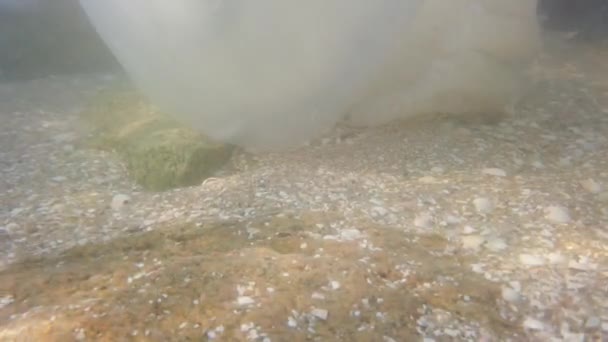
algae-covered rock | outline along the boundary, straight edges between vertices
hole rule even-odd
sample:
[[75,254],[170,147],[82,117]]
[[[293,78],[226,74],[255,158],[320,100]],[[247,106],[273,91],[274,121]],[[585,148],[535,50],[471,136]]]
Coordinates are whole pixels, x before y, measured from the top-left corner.
[[169,118],[153,106],[133,88],[122,84],[103,91],[93,99],[82,115],[94,127],[95,131],[92,141],[96,148],[116,151],[121,156],[132,178],[147,190],[160,191],[178,187],[200,184],[204,179],[210,176],[227,162],[231,155],[233,148],[227,145],[215,143],[198,133]]

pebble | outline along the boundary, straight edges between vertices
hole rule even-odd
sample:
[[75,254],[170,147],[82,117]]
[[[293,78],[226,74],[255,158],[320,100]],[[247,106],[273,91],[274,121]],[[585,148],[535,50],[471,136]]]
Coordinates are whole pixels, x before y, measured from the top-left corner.
[[360,239],[364,237],[364,235],[357,229],[344,229],[339,232],[340,239],[350,241]]
[[452,215],[447,215],[445,218],[445,222],[449,225],[454,225],[459,224],[462,220],[462,219],[456,216]]
[[241,296],[237,298],[237,304],[240,306],[244,306],[251,305],[255,303],[255,301],[253,298],[246,296]]
[[414,221],[414,225],[419,228],[428,228],[432,227],[433,223],[433,217],[429,214],[425,213],[419,215],[415,217]]
[[509,246],[507,244],[503,239],[499,238],[490,238],[484,246],[486,248],[491,251],[496,252],[504,250]]
[[241,324],[240,330],[243,332],[249,331],[250,330],[254,328],[255,328],[255,324],[251,322],[249,323],[245,323]]
[[312,315],[322,320],[327,320],[328,316],[328,311],[324,309],[313,309],[311,312]]
[[20,225],[16,223],[12,222],[9,222],[4,228],[10,233],[15,233],[20,227]]
[[383,217],[381,216],[385,216],[388,214],[388,210],[386,208],[378,206],[372,208],[372,216],[379,217],[377,216]]
[[566,260],[566,259],[562,254],[558,253],[549,253],[547,257],[550,263],[553,264],[560,264],[565,262]]
[[10,216],[12,216],[13,217],[18,215],[25,211],[25,209],[23,208],[15,208],[10,211]]
[[580,182],[580,183],[583,188],[590,193],[595,194],[596,194],[600,193],[603,189],[602,185],[592,179],[587,179]]
[[1,309],[13,303],[14,302],[14,298],[11,296],[3,296],[5,297],[0,297],[0,309]]
[[502,289],[502,293],[501,291],[502,297],[503,299],[508,302],[515,302],[519,301],[520,297],[520,294],[515,290],[510,287],[503,287]]
[[550,221],[554,223],[562,224],[570,222],[571,218],[567,208],[560,206],[550,206],[545,209],[545,218]]
[[568,268],[571,269],[581,271],[588,271],[597,269],[598,265],[594,263],[590,263],[588,260],[584,260],[579,262],[572,260],[568,263]]
[[298,327],[297,326],[297,321],[292,317],[288,317],[288,320],[287,325],[292,328]]
[[487,198],[477,198],[473,200],[473,204],[478,213],[482,214],[486,214],[491,212],[494,208],[492,201]]
[[601,326],[602,323],[600,318],[595,316],[593,317],[589,317],[586,322],[585,325],[586,328],[591,329],[595,329]]
[[518,292],[521,292],[522,287],[520,282],[518,281],[510,281],[509,284],[511,288]]
[[543,330],[544,328],[544,324],[540,321],[529,317],[525,319],[523,323],[524,328],[532,330]]
[[314,292],[311,296],[312,299],[323,300],[325,300],[325,295],[321,294],[323,293]]
[[74,336],[75,339],[79,341],[83,341],[87,338],[86,337],[85,333],[83,329],[78,329]]
[[460,331],[455,329],[446,328],[443,332],[448,336],[452,337],[453,338],[457,337],[460,333]]
[[463,228],[463,234],[468,234],[466,235],[474,233],[477,231],[475,228],[468,225]]
[[483,174],[492,176],[501,177],[506,177],[507,175],[506,171],[502,170],[504,169],[496,168],[486,168],[482,170],[482,172]]
[[485,241],[484,237],[483,237],[479,235],[470,235],[462,237],[462,244],[463,248],[468,249],[478,249]]
[[535,255],[525,254],[520,254],[519,259],[519,261],[523,264],[527,266],[541,266],[545,264],[545,260],[541,257]]
[[131,200],[130,196],[122,194],[118,194],[113,197],[111,203],[111,207],[113,210],[118,211],[122,209],[128,204],[129,204]]
[[341,284],[337,281],[331,281],[330,284],[331,289],[334,290],[338,290],[341,286]]
[[438,181],[435,177],[431,176],[425,176],[418,179],[419,182],[425,184],[433,184],[438,183]]
[[439,174],[444,172],[444,169],[441,167],[436,166],[431,169],[431,172]]

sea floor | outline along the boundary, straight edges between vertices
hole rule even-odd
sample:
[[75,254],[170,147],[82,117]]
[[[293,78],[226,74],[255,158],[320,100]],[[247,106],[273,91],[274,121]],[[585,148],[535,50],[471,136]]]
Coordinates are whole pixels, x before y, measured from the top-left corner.
[[107,75],[74,75],[0,85],[0,341],[386,341],[608,341],[608,62],[608,49],[558,40],[537,66],[538,84],[513,114],[498,124],[485,125],[447,120],[363,130],[337,128],[330,136],[294,152],[251,155],[238,152],[224,171],[200,185],[159,193],[144,192],[132,182],[116,154],[90,149],[86,143],[88,131],[78,115],[86,101],[110,81]]

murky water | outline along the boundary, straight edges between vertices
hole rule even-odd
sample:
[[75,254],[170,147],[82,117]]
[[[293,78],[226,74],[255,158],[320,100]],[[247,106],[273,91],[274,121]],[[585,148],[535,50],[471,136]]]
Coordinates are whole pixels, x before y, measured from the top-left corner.
[[[85,144],[91,132],[78,115],[89,98],[109,82],[107,77],[81,75],[1,84],[0,164],[2,175],[0,182],[0,340],[13,341],[423,341],[601,341],[608,336],[608,68],[608,46],[576,42],[561,35],[548,35],[546,52],[535,70],[538,83],[513,114],[498,123],[484,124],[450,119],[372,129],[337,130],[321,140],[294,152],[253,155],[237,152],[230,165],[204,184],[154,194],[133,183],[117,155]],[[129,199],[118,209],[112,201],[118,196]]]

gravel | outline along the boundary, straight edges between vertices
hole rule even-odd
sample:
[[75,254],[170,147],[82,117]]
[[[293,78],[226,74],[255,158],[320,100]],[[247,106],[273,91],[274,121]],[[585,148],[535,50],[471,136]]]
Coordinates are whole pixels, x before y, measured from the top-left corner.
[[[1,124],[0,131],[0,268],[5,270],[23,258],[56,255],[77,245],[97,244],[181,222],[203,226],[210,222],[236,221],[245,223],[279,214],[288,215],[318,214],[321,219],[311,225],[310,237],[319,243],[357,244],[369,259],[380,249],[390,254],[395,240],[376,247],[370,240],[372,226],[376,236],[398,231],[404,241],[431,236],[442,236],[450,245],[438,254],[453,256],[462,251],[470,261],[466,268],[501,286],[500,301],[486,309],[515,319],[528,335],[527,340],[573,340],[608,330],[608,201],[608,86],[593,81],[593,74],[546,68],[539,90],[501,124],[485,126],[447,122],[362,130],[339,127],[328,138],[296,151],[256,155],[236,154],[230,167],[200,185],[161,193],[146,193],[131,182],[122,164],[113,153],[91,150],[84,142],[88,132],[76,115],[87,98],[105,84],[106,76],[80,75],[0,85]],[[417,330],[425,341],[452,339],[478,339],[488,334],[481,321],[465,321],[429,302],[418,309]],[[310,314],[287,314],[283,323],[294,329],[308,329],[312,316],[328,324],[335,318],[333,308],[310,308]],[[330,293],[350,290],[348,281],[331,280],[311,290],[305,295],[319,303],[330,303]],[[259,305],[256,295],[242,289],[231,300],[244,307]],[[239,327],[253,339],[269,341],[273,337],[253,323]],[[296,245],[301,252],[323,257],[326,252],[311,241]],[[209,339],[221,340],[226,328],[220,322],[204,331]],[[391,276],[419,266],[418,260],[403,260],[402,267],[390,271]],[[251,239],[265,232],[266,226],[260,225],[247,230]],[[14,297],[1,295],[0,310],[14,304]],[[375,328],[362,323],[359,329],[362,334]],[[377,310],[374,320],[388,319],[386,314]],[[75,331],[75,339],[85,338],[84,330]],[[385,341],[401,339],[386,333]],[[435,280],[445,285],[450,279]],[[328,274],[334,279],[342,279],[336,274]]]

